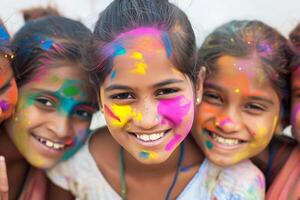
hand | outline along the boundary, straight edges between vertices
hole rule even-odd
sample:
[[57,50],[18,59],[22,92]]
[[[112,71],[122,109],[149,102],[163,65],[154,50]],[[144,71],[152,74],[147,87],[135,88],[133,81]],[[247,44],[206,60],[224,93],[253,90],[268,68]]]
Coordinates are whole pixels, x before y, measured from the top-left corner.
[[0,156],[0,200],[9,200],[9,190],[8,179],[6,165],[4,156]]

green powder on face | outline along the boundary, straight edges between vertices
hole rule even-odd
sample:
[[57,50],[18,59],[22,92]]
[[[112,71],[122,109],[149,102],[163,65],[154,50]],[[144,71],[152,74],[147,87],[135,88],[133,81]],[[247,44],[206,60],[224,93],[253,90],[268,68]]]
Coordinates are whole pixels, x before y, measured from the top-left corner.
[[212,149],[213,147],[213,145],[210,141],[206,140],[206,145],[208,149]]
[[78,95],[80,91],[78,87],[72,86],[66,88],[64,88],[63,93],[63,94],[68,97],[72,97]]

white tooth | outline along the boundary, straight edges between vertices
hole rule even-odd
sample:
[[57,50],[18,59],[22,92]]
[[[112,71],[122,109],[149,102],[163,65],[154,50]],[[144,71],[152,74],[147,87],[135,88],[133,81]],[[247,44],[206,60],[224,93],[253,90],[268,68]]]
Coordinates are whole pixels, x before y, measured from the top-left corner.
[[141,139],[145,141],[149,141],[149,139],[150,139],[148,135],[141,135]]
[[164,132],[162,132],[161,134],[160,132],[160,137],[163,137],[164,136]]
[[51,147],[53,147],[54,144],[50,141],[46,141],[46,146]]
[[59,149],[61,145],[60,144],[54,143],[53,148],[55,149]]
[[137,138],[140,139],[140,135],[136,135]]
[[149,136],[150,140],[156,140],[156,135],[154,134],[152,134]]

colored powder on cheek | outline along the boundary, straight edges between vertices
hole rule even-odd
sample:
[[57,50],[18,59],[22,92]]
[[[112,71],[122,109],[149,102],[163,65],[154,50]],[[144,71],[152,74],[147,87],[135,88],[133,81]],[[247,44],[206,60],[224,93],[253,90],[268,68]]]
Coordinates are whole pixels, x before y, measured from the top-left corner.
[[0,106],[3,111],[5,111],[9,110],[10,106],[10,105],[7,101],[3,100],[1,101],[0,102]]
[[116,76],[117,73],[116,70],[114,70],[111,75],[111,80],[113,80]]
[[182,121],[185,116],[189,111],[191,106],[191,102],[184,104],[181,103],[184,98],[183,96],[179,96],[172,99],[168,99],[162,100],[159,102],[158,109],[158,114],[161,116],[163,116],[169,120],[176,126],[180,125]]
[[141,150],[140,155],[140,157],[146,159],[151,158],[149,159],[154,159],[158,157],[156,153],[151,151],[143,150]]
[[172,151],[176,145],[176,144],[180,143],[182,136],[178,134],[175,134],[169,143],[166,145],[165,150],[168,151]]
[[207,147],[210,151],[213,147],[213,144],[209,141],[207,139],[205,143]]
[[72,148],[65,153],[62,157],[61,160],[65,161],[66,160],[73,156],[82,146],[91,132],[89,131],[91,130],[87,129],[84,131],[79,131],[74,139],[67,140],[65,143],[67,145],[72,145]]
[[216,125],[218,125],[222,127],[229,123],[233,123],[232,120],[231,121],[228,117],[227,119],[225,119],[219,123],[217,122],[216,121]]
[[70,86],[63,89],[63,94],[68,97],[73,97],[79,94],[80,91],[78,87],[74,86]]
[[267,129],[264,127],[260,127],[258,130],[258,134],[262,135],[266,133]]
[[116,105],[112,105],[112,113],[120,119],[118,120],[113,120],[112,123],[113,125],[122,127],[127,123],[128,119],[132,117],[136,117],[137,116],[135,112],[133,111],[131,106],[127,105],[121,105],[123,106]]
[[162,35],[162,39],[166,49],[168,58],[170,58],[172,53],[172,51],[171,42],[167,33],[165,32],[163,32]]
[[121,122],[120,118],[115,115],[108,107],[109,106],[104,105],[104,112],[108,114],[109,116],[118,121]]

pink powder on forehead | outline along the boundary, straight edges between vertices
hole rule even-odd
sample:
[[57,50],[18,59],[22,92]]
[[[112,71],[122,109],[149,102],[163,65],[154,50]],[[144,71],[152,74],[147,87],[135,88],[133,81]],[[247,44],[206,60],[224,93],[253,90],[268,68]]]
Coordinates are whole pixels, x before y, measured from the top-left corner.
[[186,100],[184,96],[179,96],[171,99],[168,99],[160,100],[158,107],[158,113],[161,117],[162,115],[162,119],[166,119],[174,126],[179,126],[181,123],[186,114],[189,112],[191,105],[191,101],[185,104]]
[[161,31],[155,28],[151,27],[142,27],[138,28],[131,30],[127,32],[122,33],[115,39],[117,40],[125,37],[132,36],[139,36],[150,35],[159,36],[161,35]]

